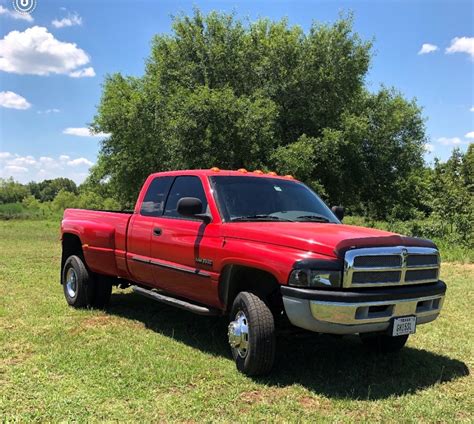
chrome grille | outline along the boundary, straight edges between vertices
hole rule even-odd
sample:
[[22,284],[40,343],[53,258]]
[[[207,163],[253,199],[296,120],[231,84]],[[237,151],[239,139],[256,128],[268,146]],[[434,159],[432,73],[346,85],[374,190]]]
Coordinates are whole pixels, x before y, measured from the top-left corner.
[[355,284],[379,283],[397,283],[400,279],[401,275],[401,271],[383,271],[379,272],[354,272],[352,276],[352,283]]
[[405,281],[418,281],[431,280],[436,281],[437,279],[437,273],[438,275],[437,269],[427,269],[425,270],[407,270],[405,276]]
[[354,258],[354,267],[369,267],[392,266],[396,267],[397,266],[401,266],[401,257],[398,255],[383,255],[379,256],[358,256]]
[[437,250],[432,248],[412,247],[396,246],[398,247],[385,247],[354,249],[346,252],[345,257],[343,287],[365,287],[388,286],[428,283],[437,281],[439,277],[439,254]]
[[438,264],[438,255],[409,255],[407,258],[407,265],[410,266],[418,266],[429,265]]

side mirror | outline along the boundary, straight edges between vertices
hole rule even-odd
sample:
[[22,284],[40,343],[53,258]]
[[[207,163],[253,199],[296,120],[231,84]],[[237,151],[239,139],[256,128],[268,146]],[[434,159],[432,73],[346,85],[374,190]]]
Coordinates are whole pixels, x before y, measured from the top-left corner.
[[333,206],[331,209],[332,211],[340,221],[342,221],[344,217],[344,207],[340,206]]
[[201,200],[197,198],[191,197],[184,197],[178,200],[177,207],[177,212],[181,215],[188,217],[197,218],[207,222],[211,221],[210,220],[210,216],[203,213],[203,206]]

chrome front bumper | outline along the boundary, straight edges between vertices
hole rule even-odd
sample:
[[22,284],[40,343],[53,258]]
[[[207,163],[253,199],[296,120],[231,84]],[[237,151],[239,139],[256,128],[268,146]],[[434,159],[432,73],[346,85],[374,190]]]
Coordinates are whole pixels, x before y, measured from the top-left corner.
[[439,314],[443,304],[446,288],[445,284],[440,281],[434,285],[421,286],[416,289],[411,288],[383,289],[354,292],[331,292],[319,290],[310,290],[282,287],[283,300],[286,313],[291,323],[295,326],[320,333],[339,334],[351,334],[369,332],[381,332],[389,329],[392,318],[404,316],[417,316],[417,324],[423,324],[435,320]]

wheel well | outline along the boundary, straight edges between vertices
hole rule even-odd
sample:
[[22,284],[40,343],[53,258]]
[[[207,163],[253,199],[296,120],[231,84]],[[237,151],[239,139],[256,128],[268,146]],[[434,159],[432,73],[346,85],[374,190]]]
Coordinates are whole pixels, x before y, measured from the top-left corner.
[[72,255],[76,255],[83,258],[83,254],[82,245],[80,238],[76,235],[69,233],[64,233],[62,237],[62,245],[61,268],[61,274],[64,264],[68,257]]
[[281,309],[283,305],[280,290],[280,286],[275,276],[268,272],[255,268],[237,265],[227,265],[223,271],[219,286],[219,296],[225,307],[225,312],[229,311],[232,306],[234,300],[238,293],[244,291],[250,292],[255,294],[265,301],[272,311],[277,311]]

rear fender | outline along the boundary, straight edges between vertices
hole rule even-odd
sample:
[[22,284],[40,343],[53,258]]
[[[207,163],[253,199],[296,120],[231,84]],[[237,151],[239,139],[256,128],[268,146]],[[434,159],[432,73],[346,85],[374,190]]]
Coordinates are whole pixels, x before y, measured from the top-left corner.
[[64,220],[62,226],[63,238],[66,233],[74,235],[80,240],[83,256],[88,267],[91,271],[102,274],[117,276],[118,272],[116,264],[115,251],[115,228],[108,224],[84,220]]

